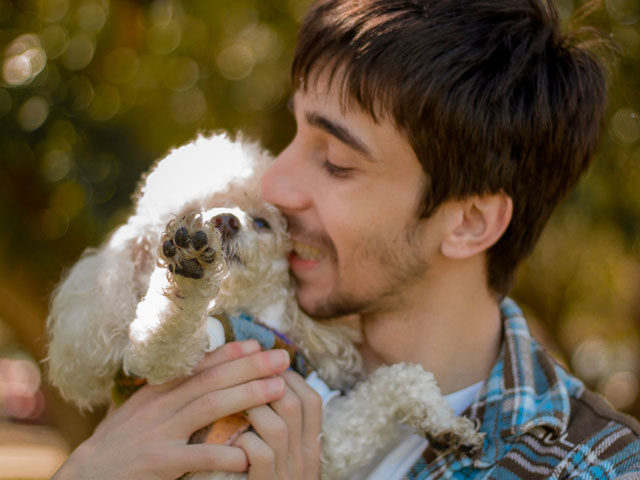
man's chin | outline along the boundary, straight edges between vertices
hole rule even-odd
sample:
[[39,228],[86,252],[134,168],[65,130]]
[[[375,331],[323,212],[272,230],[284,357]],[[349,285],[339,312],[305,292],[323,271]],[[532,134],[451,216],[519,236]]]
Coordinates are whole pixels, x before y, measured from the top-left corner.
[[298,289],[296,296],[297,301],[302,311],[309,316],[318,320],[326,320],[338,317],[361,313],[363,307],[350,299],[340,298],[334,298],[330,295],[325,298],[313,298],[302,289]]
[[301,310],[307,315],[316,319],[330,318],[322,314],[325,309],[321,307],[320,302],[316,299],[310,298],[303,289],[298,288],[296,292],[296,300]]

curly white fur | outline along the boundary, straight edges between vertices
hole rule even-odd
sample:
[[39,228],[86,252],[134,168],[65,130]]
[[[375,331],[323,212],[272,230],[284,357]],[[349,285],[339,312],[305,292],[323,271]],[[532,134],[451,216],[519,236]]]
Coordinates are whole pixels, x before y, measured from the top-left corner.
[[[297,307],[286,260],[290,245],[284,219],[275,208],[260,201],[260,179],[271,158],[252,143],[230,141],[225,135],[209,137],[202,137],[172,152],[152,169],[141,185],[134,214],[99,249],[87,251],[54,292],[48,323],[50,335],[49,376],[65,397],[86,409],[110,401],[113,376],[121,366],[155,384],[188,374],[211,346],[207,328],[207,315],[244,313],[260,319],[291,337],[305,352],[324,379],[335,388],[349,388],[364,374],[354,342],[359,334],[330,322],[314,322]],[[449,432],[458,443],[477,444],[480,440],[468,420],[456,417],[441,396],[432,376],[416,366],[402,364],[377,370],[347,395],[329,402],[323,421],[323,479],[343,479],[393,440],[397,422],[407,423],[419,431],[435,436]],[[181,258],[166,255],[163,246],[167,238],[179,240],[175,232],[184,225],[205,231],[208,244],[185,252]],[[233,215],[239,224],[238,235],[223,239],[211,222],[222,215]],[[235,474],[203,472],[191,475],[200,480],[245,478]],[[255,217],[263,218],[272,226],[267,232],[255,226]],[[191,264],[193,279],[178,271],[186,260]]]
[[[367,464],[385,447],[402,436],[401,424],[411,425],[416,433],[434,438],[451,437],[451,448],[463,445],[476,446],[482,438],[472,429],[468,419],[454,415],[449,405],[440,392],[433,375],[417,365],[400,363],[393,365],[380,367],[369,376],[366,381],[359,383],[348,395],[333,399],[324,414],[323,423],[323,472],[327,478],[344,478],[344,473],[353,471]],[[350,439],[350,443],[345,445],[345,438]],[[375,435],[367,434],[375,431]]]

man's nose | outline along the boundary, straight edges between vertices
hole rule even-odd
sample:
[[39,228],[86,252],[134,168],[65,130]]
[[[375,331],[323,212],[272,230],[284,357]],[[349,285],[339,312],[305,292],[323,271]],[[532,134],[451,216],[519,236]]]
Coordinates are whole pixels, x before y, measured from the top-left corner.
[[301,164],[300,157],[296,157],[302,153],[297,151],[291,143],[287,148],[280,153],[272,163],[262,178],[262,199],[266,202],[270,203],[285,211],[294,211],[304,209],[309,205],[310,197],[307,185],[307,176]]

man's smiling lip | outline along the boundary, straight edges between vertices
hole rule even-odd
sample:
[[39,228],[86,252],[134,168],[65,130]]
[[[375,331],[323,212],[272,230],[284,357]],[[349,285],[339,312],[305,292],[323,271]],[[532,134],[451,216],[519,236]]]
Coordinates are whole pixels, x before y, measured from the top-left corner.
[[301,259],[309,261],[318,261],[324,258],[326,255],[325,251],[314,246],[294,239],[292,242],[293,248],[293,253]]
[[293,240],[293,249],[289,256],[289,261],[291,269],[294,273],[300,273],[311,270],[323,260],[326,255],[325,251],[318,249],[318,248],[305,243]]

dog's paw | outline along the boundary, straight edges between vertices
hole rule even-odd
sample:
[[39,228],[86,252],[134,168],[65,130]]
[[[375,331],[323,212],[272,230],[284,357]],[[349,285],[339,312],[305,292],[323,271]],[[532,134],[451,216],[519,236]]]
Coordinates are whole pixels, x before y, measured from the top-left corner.
[[202,215],[193,213],[171,220],[162,234],[158,257],[162,265],[166,267],[171,273],[182,277],[194,279],[202,279],[207,272],[214,272],[219,269],[221,262],[221,234],[212,221],[203,221]]

